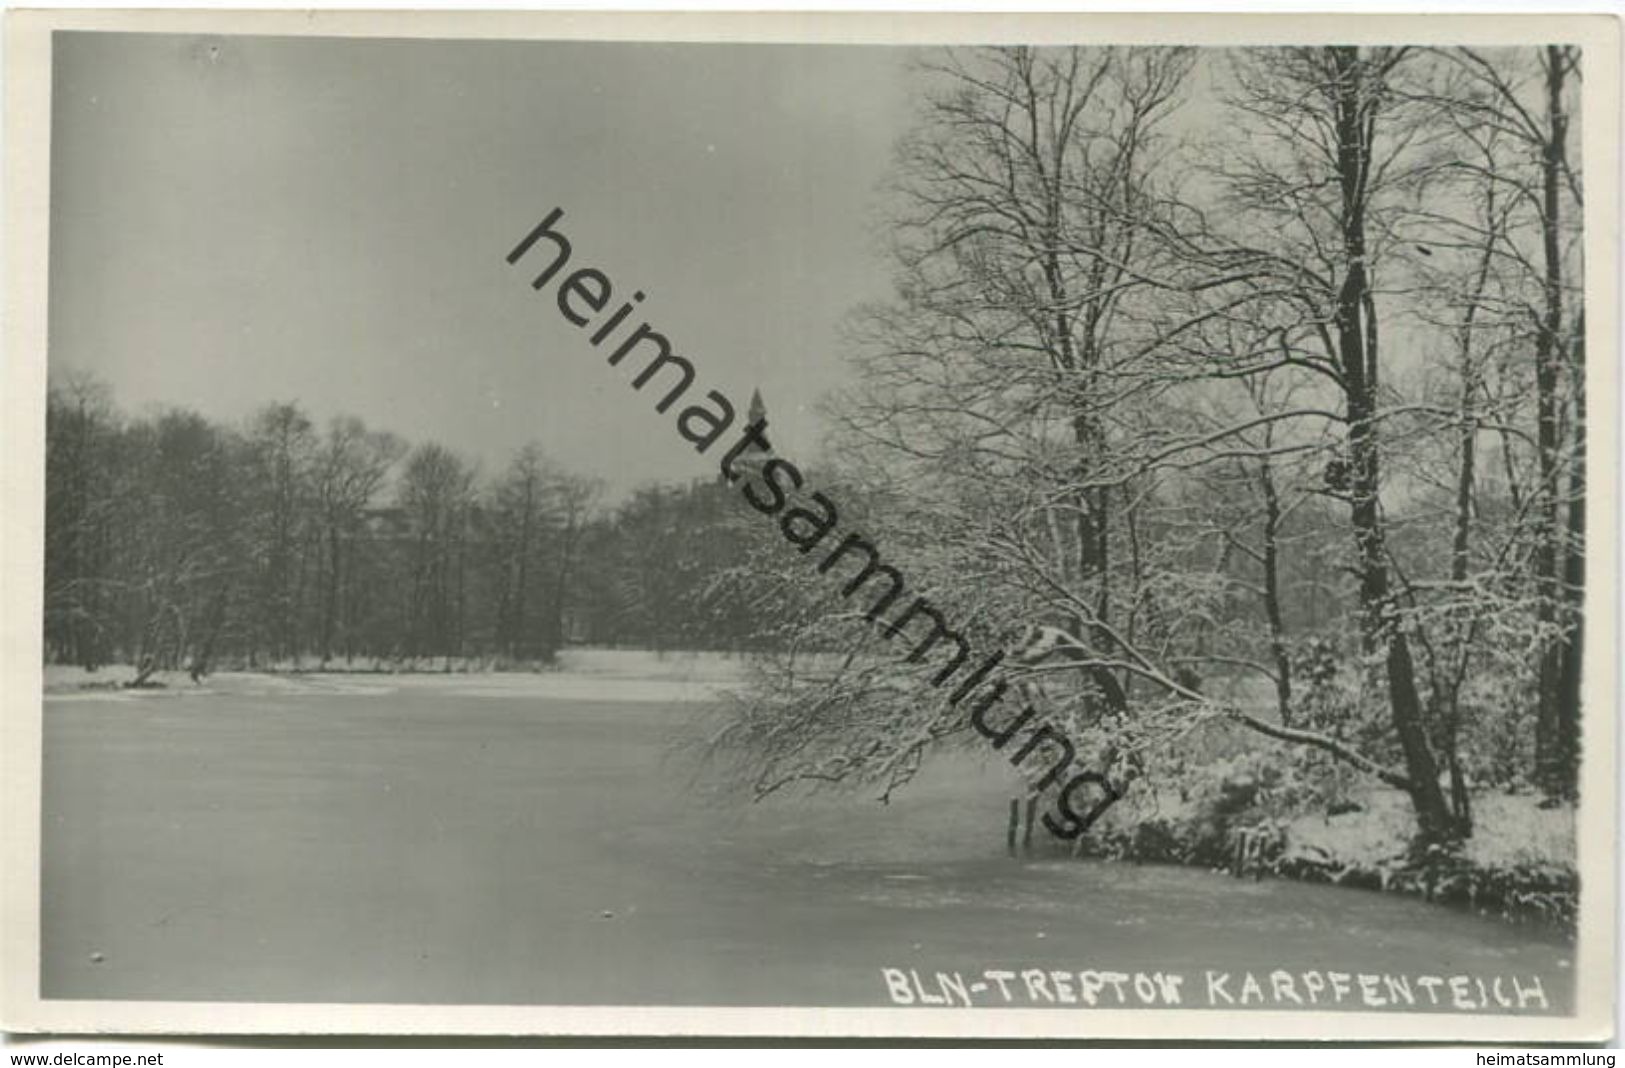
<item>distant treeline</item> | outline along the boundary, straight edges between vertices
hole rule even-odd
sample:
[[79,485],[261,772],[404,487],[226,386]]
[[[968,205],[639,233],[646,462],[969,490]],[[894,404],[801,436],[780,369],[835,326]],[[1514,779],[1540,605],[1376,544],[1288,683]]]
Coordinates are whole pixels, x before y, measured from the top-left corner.
[[443,658],[480,658],[499,666],[543,663],[566,641],[712,649],[745,648],[763,639],[750,610],[714,594],[711,583],[737,555],[733,494],[711,482],[643,488],[613,510],[600,507],[601,486],[549,463],[534,445],[521,449],[493,476],[439,443],[416,444],[347,415],[319,428],[297,403],[269,403],[243,426],[229,426],[180,408],[137,419],[120,413],[105,387],[80,375],[51,385],[47,413],[44,637],[48,659],[91,667],[117,662],[136,664],[140,681],[159,669],[203,673],[218,665],[309,667],[381,660],[411,663]]

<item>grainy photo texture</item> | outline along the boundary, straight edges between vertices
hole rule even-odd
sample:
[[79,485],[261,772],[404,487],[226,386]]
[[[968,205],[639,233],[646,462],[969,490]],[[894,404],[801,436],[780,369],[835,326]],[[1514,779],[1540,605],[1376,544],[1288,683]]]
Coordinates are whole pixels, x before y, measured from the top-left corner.
[[45,408],[38,989],[42,1001],[885,1009],[895,1031],[949,1008],[969,1034],[983,1010],[1045,1010],[1078,1035],[1112,1011],[1149,1036],[1170,1010],[1260,1033],[1305,1014],[1323,1039],[1420,1015],[1461,1036],[1505,1018],[1575,1018],[1580,990],[1582,770],[1613,755],[1585,744],[1586,630],[1588,475],[1583,43],[907,46],[56,31],[50,45],[48,381]]

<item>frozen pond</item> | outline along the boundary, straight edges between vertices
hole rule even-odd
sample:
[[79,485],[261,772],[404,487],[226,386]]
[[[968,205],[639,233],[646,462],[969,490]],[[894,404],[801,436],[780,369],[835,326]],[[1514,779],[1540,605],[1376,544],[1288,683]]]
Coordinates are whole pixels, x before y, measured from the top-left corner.
[[689,767],[668,755],[672,741],[699,728],[704,704],[546,696],[509,677],[415,677],[190,697],[174,694],[54,696],[45,703],[41,993],[50,998],[550,1004],[890,1005],[883,967],[914,976],[940,995],[936,974],[978,976],[990,969],[1184,971],[1188,1007],[1199,1007],[1204,968],[1225,971],[1234,996],[1245,973],[1538,976],[1556,1011],[1569,1007],[1573,950],[1547,934],[1392,896],[1276,881],[1252,882],[1186,869],[1006,858],[1001,832],[1010,786],[993,764],[944,760],[886,807],[862,795],[797,796],[744,807],[692,787]]

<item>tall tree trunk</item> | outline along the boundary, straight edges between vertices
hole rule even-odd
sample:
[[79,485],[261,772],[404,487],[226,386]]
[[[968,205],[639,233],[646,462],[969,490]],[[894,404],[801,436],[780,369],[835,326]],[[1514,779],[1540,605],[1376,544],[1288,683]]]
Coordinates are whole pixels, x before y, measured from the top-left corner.
[[198,643],[188,669],[189,674],[194,682],[198,682],[212,670],[215,645],[226,618],[230,594],[230,580],[221,583],[212,600],[202,638]]
[[[1460,418],[1459,459],[1450,576],[1453,588],[1464,594],[1470,561],[1472,496],[1475,478],[1477,422],[1473,409],[1474,380],[1470,364],[1472,323],[1477,304],[1469,305],[1460,335],[1463,380],[1459,413]],[[1461,721],[1460,690],[1473,650],[1473,632],[1469,623],[1453,618],[1450,626],[1466,632],[1457,649],[1458,664],[1446,666],[1440,681],[1445,684],[1446,693],[1435,695],[1435,701],[1443,705],[1443,742],[1450,778],[1450,796],[1453,816],[1462,832],[1469,833],[1471,826],[1470,800],[1459,756],[1459,741]],[[1485,271],[1480,271],[1477,293],[1481,293]],[[1487,270],[1490,251],[1487,247],[1484,263]]]
[[523,507],[519,539],[516,582],[513,609],[513,643],[508,650],[510,655],[526,656],[531,652],[527,634],[526,608],[530,582],[530,565],[535,489],[535,478],[527,477],[525,484]]
[[322,617],[320,658],[324,667],[331,658],[338,611],[340,580],[340,556],[341,550],[339,526],[336,519],[329,517],[327,534],[328,562]]
[[552,629],[550,655],[563,647],[567,637],[568,611],[571,594],[570,585],[575,564],[575,551],[583,521],[572,505],[568,507],[565,526],[561,534],[559,555],[554,576],[554,592],[551,621]]
[[1547,46],[1544,58],[1548,128],[1542,144],[1542,240],[1544,264],[1542,320],[1536,337],[1537,449],[1540,476],[1536,517],[1535,583],[1537,620],[1542,634],[1538,674],[1538,708],[1536,722],[1535,780],[1552,797],[1570,796],[1575,788],[1566,751],[1570,747],[1561,695],[1564,642],[1558,636],[1563,595],[1558,582],[1559,433],[1558,388],[1560,369],[1565,357],[1563,341],[1563,270],[1560,237],[1562,184],[1564,180],[1567,122],[1563,104],[1566,52],[1561,46]]
[[1579,317],[1571,367],[1575,394],[1574,445],[1569,474],[1568,518],[1563,581],[1565,629],[1557,688],[1557,720],[1565,795],[1571,798],[1578,798],[1580,747],[1579,720],[1584,629],[1583,602],[1585,574],[1586,478],[1586,424],[1584,314]]
[[[1473,364],[1473,327],[1486,290],[1500,234],[1495,184],[1491,181],[1486,188],[1485,222],[1486,236],[1469,299],[1455,335],[1460,362],[1461,388],[1458,410],[1458,462],[1450,572],[1450,583],[1459,596],[1465,596],[1470,563],[1473,504],[1477,462],[1478,417],[1475,409],[1479,378]],[[1464,835],[1472,832],[1471,800],[1460,759],[1461,689],[1472,660],[1478,629],[1478,613],[1466,619],[1452,616],[1449,625],[1453,641],[1453,660],[1445,664],[1435,688],[1434,703],[1439,706],[1442,723],[1442,742],[1450,777],[1450,801],[1458,828]]]
[[[1292,673],[1285,642],[1279,578],[1279,549],[1278,538],[1282,512],[1270,462],[1267,457],[1260,462],[1259,477],[1265,508],[1265,520],[1263,532],[1262,561],[1264,584],[1264,604],[1270,635],[1270,651],[1274,663],[1278,713],[1283,726],[1291,726]],[[1270,438],[1266,436],[1266,450],[1270,445]]]
[[1364,65],[1356,47],[1340,46],[1328,49],[1335,74],[1335,125],[1338,151],[1337,166],[1342,198],[1341,233],[1346,274],[1337,297],[1337,341],[1346,388],[1349,429],[1351,518],[1358,555],[1364,640],[1368,651],[1384,650],[1391,719],[1403,751],[1412,803],[1423,842],[1445,841],[1454,835],[1454,823],[1438,780],[1438,766],[1427,740],[1411,649],[1405,631],[1396,618],[1387,565],[1384,524],[1379,499],[1379,441],[1375,416],[1378,368],[1373,300],[1366,269],[1365,204],[1375,103],[1368,99]]

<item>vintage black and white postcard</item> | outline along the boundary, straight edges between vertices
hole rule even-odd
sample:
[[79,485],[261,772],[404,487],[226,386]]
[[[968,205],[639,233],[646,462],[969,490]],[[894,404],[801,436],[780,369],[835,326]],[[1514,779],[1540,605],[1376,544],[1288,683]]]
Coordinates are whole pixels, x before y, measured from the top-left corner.
[[4,638],[5,1026],[18,1030],[467,1032],[1601,1041],[1612,1033],[1615,982],[1619,23],[1610,16],[979,16],[22,12],[7,22]]

